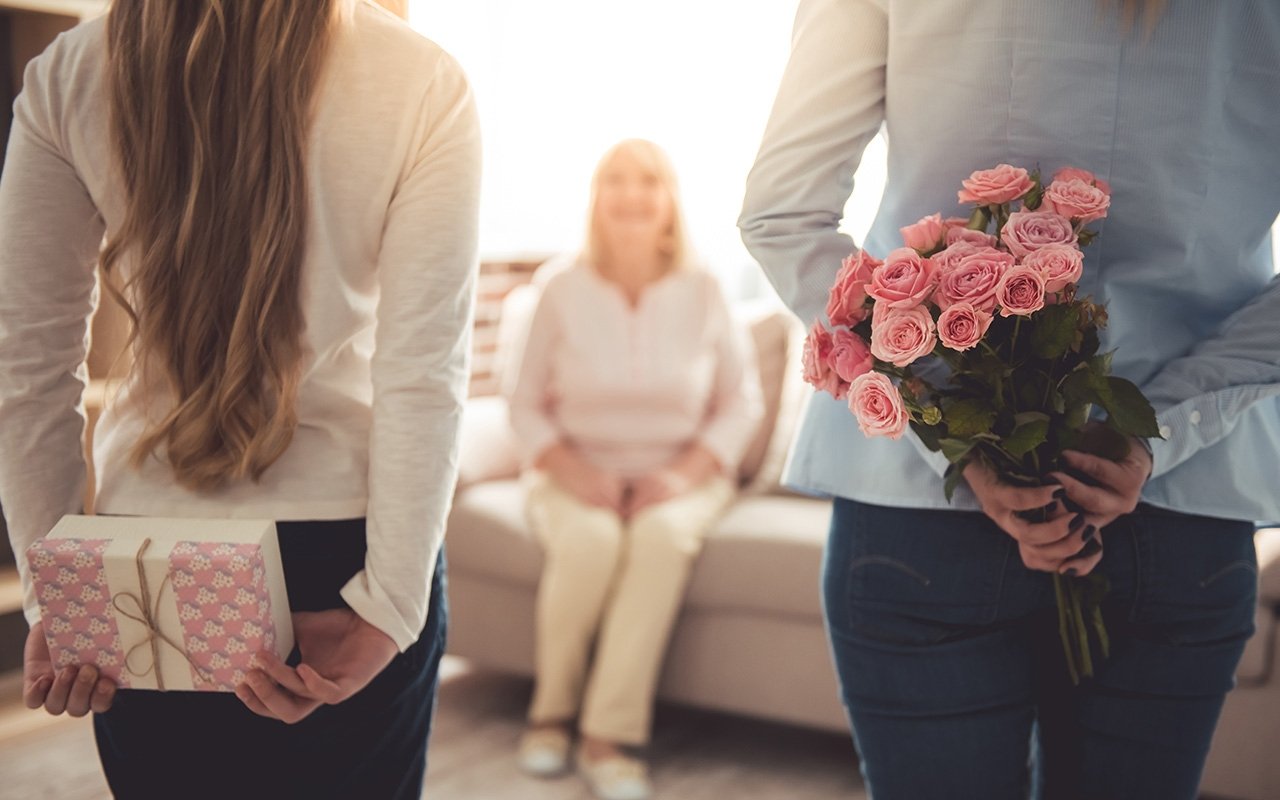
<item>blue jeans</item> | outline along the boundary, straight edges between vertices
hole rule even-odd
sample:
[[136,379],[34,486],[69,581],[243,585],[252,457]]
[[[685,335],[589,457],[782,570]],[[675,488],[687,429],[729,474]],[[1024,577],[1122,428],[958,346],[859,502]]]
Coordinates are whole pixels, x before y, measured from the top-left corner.
[[[271,798],[367,798],[371,800],[418,800],[422,794],[427,748],[438,681],[438,670],[447,634],[446,564],[442,552],[433,577],[429,617],[419,638],[358,693],[338,705],[322,706],[296,726],[256,716],[231,693],[120,690],[112,709],[93,718],[98,751],[109,786],[116,798],[264,799]],[[347,607],[337,592],[365,563],[365,520],[278,522],[280,547],[291,611],[314,611]],[[297,662],[297,648],[288,662]]]
[[1095,666],[1097,677],[1073,688],[1065,668],[1051,576],[1025,568],[1014,541],[980,513],[889,508],[836,499],[824,571],[824,601],[832,647],[867,786],[874,800],[1023,800],[1177,800],[1194,798],[1217,719],[1252,627],[1258,586],[1253,524],[1177,514],[1144,506],[1103,530],[1104,557],[1098,568],[1112,583],[1103,610],[1111,641],[1111,658]]

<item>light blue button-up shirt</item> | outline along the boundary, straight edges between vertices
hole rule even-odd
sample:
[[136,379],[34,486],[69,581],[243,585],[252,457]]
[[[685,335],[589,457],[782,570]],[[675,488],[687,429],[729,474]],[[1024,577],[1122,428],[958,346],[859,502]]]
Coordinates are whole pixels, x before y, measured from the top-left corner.
[[[1094,226],[1102,235],[1087,251],[1081,290],[1110,305],[1104,348],[1116,348],[1115,372],[1138,383],[1156,408],[1164,439],[1153,441],[1154,471],[1143,498],[1154,505],[1191,513],[1237,519],[1280,520],[1280,282],[1275,278],[1269,231],[1280,210],[1280,0],[1173,0],[1152,30],[1140,23],[1126,31],[1118,12],[1092,0],[803,0],[798,11],[792,53],[752,175],[740,224],[745,242],[787,304],[807,323],[821,316],[835,271],[855,246],[837,227],[862,151],[883,124],[889,141],[886,191],[864,247],[881,258],[902,242],[897,229],[929,213],[962,214],[955,191],[971,171],[1004,162],[1052,173],[1065,164],[1091,170],[1112,184],[1111,216]],[[788,467],[787,482],[797,488],[895,507],[945,507],[941,475],[947,463],[910,436],[897,441],[864,438],[845,404],[819,393],[810,402]],[[962,490],[951,507],[977,509],[973,496]]]

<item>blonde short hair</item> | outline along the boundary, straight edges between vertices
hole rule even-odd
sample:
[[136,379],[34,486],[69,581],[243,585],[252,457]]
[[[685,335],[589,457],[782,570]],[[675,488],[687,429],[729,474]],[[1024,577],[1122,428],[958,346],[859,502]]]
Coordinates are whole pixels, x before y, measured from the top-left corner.
[[692,266],[693,257],[678,191],[678,184],[674,168],[667,154],[655,143],[642,139],[626,139],[610,147],[599,161],[593,174],[587,214],[587,227],[582,259],[586,262],[597,266],[604,253],[602,232],[599,226],[598,213],[599,191],[605,172],[614,159],[625,154],[634,158],[652,172],[669,193],[672,219],[670,228],[661,245],[669,269],[679,269]]

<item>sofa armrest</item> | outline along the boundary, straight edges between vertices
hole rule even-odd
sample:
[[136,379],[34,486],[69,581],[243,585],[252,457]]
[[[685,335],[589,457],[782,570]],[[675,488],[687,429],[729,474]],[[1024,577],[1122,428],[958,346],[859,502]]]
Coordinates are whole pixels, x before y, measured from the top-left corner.
[[469,399],[463,411],[460,436],[459,488],[487,481],[516,478],[520,473],[520,460],[516,440],[508,419],[506,399],[500,396],[483,396]]
[[1258,558],[1259,576],[1259,599],[1261,605],[1280,609],[1280,528],[1260,529],[1255,538]]

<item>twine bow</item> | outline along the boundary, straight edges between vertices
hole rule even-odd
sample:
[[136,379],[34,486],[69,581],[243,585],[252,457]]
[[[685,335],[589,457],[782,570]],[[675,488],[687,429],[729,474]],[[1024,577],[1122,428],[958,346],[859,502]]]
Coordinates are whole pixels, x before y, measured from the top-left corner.
[[[204,682],[213,683],[213,676],[191,658],[183,646],[175,642],[159,628],[157,621],[161,598],[170,579],[167,573],[159,588],[153,605],[144,567],[144,555],[152,541],[149,537],[144,539],[135,557],[141,597],[129,592],[118,592],[112,595],[112,605],[120,614],[143,625],[147,632],[146,638],[129,649],[124,658],[124,667],[132,676],[141,677],[155,671],[157,690],[166,691],[160,659],[160,643],[166,644],[183,656]],[[136,651],[147,646],[151,652],[151,664],[146,670],[139,672],[130,665]],[[133,601],[137,614],[125,609],[121,604],[121,598]]]

